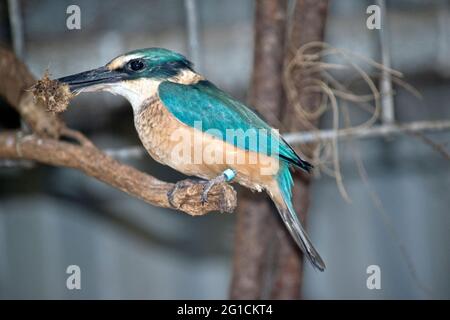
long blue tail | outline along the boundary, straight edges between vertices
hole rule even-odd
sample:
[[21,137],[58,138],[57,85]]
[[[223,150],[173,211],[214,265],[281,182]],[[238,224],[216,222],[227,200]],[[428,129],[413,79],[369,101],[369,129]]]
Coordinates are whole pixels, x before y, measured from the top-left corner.
[[321,271],[324,271],[326,267],[324,262],[312,244],[310,239],[299,220],[292,203],[292,191],[293,181],[288,164],[280,162],[280,170],[277,176],[278,185],[283,199],[283,203],[277,203],[280,201],[274,201],[281,217],[287,228],[297,244],[314,267]]

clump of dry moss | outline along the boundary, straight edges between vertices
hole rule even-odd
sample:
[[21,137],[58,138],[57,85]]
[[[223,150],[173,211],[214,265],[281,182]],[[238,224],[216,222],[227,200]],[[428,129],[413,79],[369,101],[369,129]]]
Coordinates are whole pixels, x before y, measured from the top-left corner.
[[62,112],[66,110],[70,101],[74,95],[70,91],[68,86],[60,83],[58,81],[50,79],[48,71],[46,71],[42,79],[38,80],[36,84],[31,89],[34,96],[37,100],[42,102],[46,107],[48,111],[58,113]]

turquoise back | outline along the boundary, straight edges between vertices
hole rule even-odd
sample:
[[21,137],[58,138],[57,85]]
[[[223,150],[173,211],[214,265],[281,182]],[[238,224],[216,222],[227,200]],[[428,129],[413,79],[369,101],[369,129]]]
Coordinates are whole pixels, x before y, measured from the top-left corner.
[[247,107],[218,88],[208,81],[200,81],[195,84],[187,85],[164,81],[158,86],[159,97],[170,112],[179,120],[187,125],[208,133],[239,148],[268,155],[296,165],[302,161],[290,146],[266,123],[257,115]]

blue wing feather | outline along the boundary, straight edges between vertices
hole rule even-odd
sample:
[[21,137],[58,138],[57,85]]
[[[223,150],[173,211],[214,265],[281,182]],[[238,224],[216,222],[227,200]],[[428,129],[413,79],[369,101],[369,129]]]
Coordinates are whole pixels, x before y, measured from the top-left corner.
[[[262,153],[271,156],[278,156],[282,160],[308,171],[312,168],[310,164],[302,160],[280,135],[273,131],[271,127],[256,114],[246,106],[233,98],[215,86],[211,82],[203,80],[191,85],[180,84],[168,81],[161,82],[158,89],[159,97],[170,112],[179,120],[187,125],[200,129],[228,142],[241,149]],[[242,135],[232,134],[238,132]]]

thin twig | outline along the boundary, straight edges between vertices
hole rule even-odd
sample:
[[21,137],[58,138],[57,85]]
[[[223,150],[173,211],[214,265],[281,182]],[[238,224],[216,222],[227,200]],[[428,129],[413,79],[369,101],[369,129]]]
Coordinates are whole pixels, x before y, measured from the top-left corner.
[[352,147],[352,154],[357,166],[358,172],[369,193],[371,199],[383,223],[387,228],[389,234],[398,246],[400,253],[406,264],[409,272],[416,285],[430,298],[432,298],[434,294],[433,290],[422,281],[419,276],[415,267],[413,260],[393,223],[390,216],[386,210],[381,199],[370,182],[369,177],[360,154]]
[[428,137],[421,132],[418,132],[406,131],[408,134],[417,138],[425,143],[429,145],[436,151],[443,156],[446,160],[450,161],[450,154],[445,148],[445,144],[438,144]]

